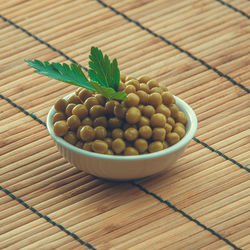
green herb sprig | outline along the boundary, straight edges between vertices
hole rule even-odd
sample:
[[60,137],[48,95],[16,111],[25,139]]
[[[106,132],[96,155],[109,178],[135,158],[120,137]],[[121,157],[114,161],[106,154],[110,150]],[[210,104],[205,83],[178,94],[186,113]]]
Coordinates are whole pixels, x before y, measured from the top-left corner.
[[47,61],[42,62],[36,59],[34,61],[30,60],[25,60],[30,66],[36,69],[34,72],[47,76],[54,79],[74,85],[82,87],[101,94],[109,100],[115,99],[118,100],[128,100],[126,93],[122,91],[118,91],[120,80],[120,72],[118,66],[117,60],[115,58],[111,63],[108,56],[103,54],[101,50],[96,47],[91,47],[91,50],[88,73],[90,80],[85,76],[79,64],[73,64],[69,65],[63,62],[63,64],[54,62],[50,63]]

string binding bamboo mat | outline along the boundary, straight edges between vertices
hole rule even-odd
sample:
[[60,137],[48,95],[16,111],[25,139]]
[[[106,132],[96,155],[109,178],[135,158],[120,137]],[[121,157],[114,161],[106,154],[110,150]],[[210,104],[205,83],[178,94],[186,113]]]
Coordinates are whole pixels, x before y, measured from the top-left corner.
[[[249,130],[249,51],[249,23],[250,5],[248,0],[229,1],[209,0],[199,1],[147,0],[141,1],[87,0],[37,1],[10,0],[1,2],[0,41],[0,196],[0,249],[234,249],[249,249]],[[122,72],[128,75],[138,76],[146,74],[166,85],[170,91],[190,104],[198,116],[199,126],[197,133],[182,157],[174,166],[158,176],[133,182],[121,183],[108,182],[78,171],[61,157],[47,132],[45,122],[48,111],[57,99],[75,91],[74,87],[32,73],[23,59],[35,59],[59,62],[78,62],[83,68],[87,66],[89,50],[91,46],[99,47],[112,58],[117,58]]]

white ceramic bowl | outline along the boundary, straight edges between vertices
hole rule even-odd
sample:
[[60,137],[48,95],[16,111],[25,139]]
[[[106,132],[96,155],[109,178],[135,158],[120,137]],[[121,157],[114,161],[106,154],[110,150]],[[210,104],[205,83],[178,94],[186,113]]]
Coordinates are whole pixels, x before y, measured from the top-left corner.
[[[176,144],[164,150],[153,153],[136,156],[116,156],[100,154],[83,150],[71,145],[62,138],[55,135],[53,131],[53,127],[52,118],[55,113],[54,107],[51,108],[47,117],[47,126],[49,133],[56,144],[58,149],[64,158],[77,168],[92,175],[103,178],[113,180],[129,180],[141,178],[153,175],[159,173],[175,163],[184,151],[186,147],[196,133],[197,127],[197,119],[195,113],[189,105],[179,98],[175,96],[177,107],[187,115],[188,120],[186,128],[186,135]],[[70,95],[64,98],[69,98]]]

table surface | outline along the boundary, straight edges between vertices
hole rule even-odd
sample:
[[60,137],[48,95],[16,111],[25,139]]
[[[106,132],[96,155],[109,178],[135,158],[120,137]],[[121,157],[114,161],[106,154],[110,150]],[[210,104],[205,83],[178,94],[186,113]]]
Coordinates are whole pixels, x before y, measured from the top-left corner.
[[[181,1],[167,0],[120,1],[110,0],[42,0],[9,0],[1,1],[0,38],[0,182],[0,249],[233,249],[250,249],[248,212],[249,206],[249,108],[250,66],[249,54],[250,28],[249,22],[250,2],[246,0],[206,0],[202,1],[188,0]],[[196,135],[180,160],[160,176],[127,183],[108,182],[79,171],[63,159],[57,150],[45,127],[46,114],[56,100],[74,91],[75,87],[34,73],[23,59],[35,59],[59,62],[76,62],[83,66],[88,66],[88,57],[91,45],[99,47],[112,58],[117,57],[122,73],[132,76],[148,75],[166,85],[170,91],[190,104],[198,116],[199,127]]]

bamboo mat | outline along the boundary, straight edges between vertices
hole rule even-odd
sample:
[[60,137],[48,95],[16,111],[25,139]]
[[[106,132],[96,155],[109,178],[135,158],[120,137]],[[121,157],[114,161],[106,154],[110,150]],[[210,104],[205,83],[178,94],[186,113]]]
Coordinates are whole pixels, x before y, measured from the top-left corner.
[[[193,249],[250,249],[249,226],[249,140],[250,36],[249,16],[250,12],[250,2],[246,0],[202,0],[185,0],[181,1],[167,0],[122,0],[59,0],[9,0],[0,2],[1,13],[0,28],[0,205],[0,249]],[[112,58],[117,57],[122,73],[137,76],[147,74],[168,86],[169,90],[190,104],[198,116],[199,126],[197,133],[182,157],[175,165],[159,176],[128,183],[115,183],[102,180],[75,169],[60,156],[45,127],[46,114],[56,100],[74,91],[75,87],[34,74],[23,59],[36,59],[60,62],[75,62],[87,67],[90,46],[98,46]]]

